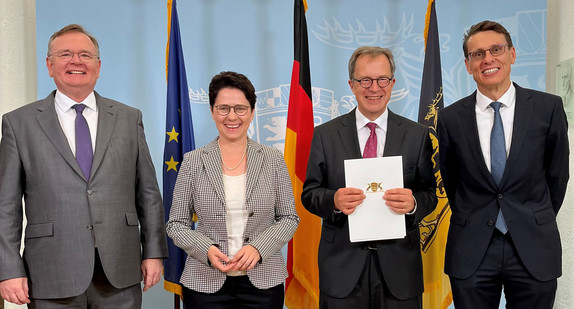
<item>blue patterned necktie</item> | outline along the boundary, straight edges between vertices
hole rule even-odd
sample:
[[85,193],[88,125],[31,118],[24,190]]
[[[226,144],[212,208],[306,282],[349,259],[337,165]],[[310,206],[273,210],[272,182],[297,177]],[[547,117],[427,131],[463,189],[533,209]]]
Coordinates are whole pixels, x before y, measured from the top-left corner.
[[370,134],[366,142],[363,154],[363,158],[373,158],[377,157],[377,140],[376,131],[375,133],[376,124],[372,122],[368,122],[366,126],[371,130]]
[[91,139],[89,128],[86,120],[82,113],[87,106],[83,104],[77,104],[72,106],[76,111],[75,126],[76,152],[76,160],[80,167],[86,179],[89,180],[92,165],[93,155]]
[[[491,133],[490,142],[491,168],[491,174],[498,187],[502,178],[506,162],[506,149],[503,125],[500,113],[501,102],[493,102],[489,105],[494,109],[494,122]],[[506,234],[508,230],[503,214],[500,208],[499,209],[498,215],[495,226],[501,233]]]

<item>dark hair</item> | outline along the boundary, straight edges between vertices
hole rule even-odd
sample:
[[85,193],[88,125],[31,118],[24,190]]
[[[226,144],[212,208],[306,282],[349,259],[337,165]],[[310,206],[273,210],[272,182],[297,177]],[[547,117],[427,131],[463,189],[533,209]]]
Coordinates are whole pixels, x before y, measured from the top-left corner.
[[348,63],[349,79],[351,80],[355,77],[353,76],[356,64],[356,62],[360,56],[367,55],[372,58],[381,55],[385,55],[390,63],[391,73],[394,77],[395,69],[395,64],[392,52],[390,49],[376,46],[363,46],[356,49],[353,53]]
[[491,31],[502,34],[505,36],[506,41],[509,48],[513,46],[511,37],[509,32],[502,25],[498,23],[493,21],[485,20],[470,27],[464,36],[463,43],[463,50],[464,58],[467,58],[468,53],[468,49],[467,44],[471,36],[480,32]]
[[244,94],[246,98],[250,105],[251,109],[255,109],[256,98],[255,89],[251,82],[245,75],[238,73],[229,71],[225,71],[218,74],[213,77],[210,83],[209,88],[209,101],[210,107],[213,107],[216,99],[220,90],[226,88],[232,88],[241,90]]
[[99,60],[100,55],[99,50],[99,45],[95,37],[85,30],[81,25],[77,24],[71,24],[64,27],[52,35],[49,40],[48,46],[47,57],[51,56],[51,46],[53,41],[58,37],[71,32],[76,32],[84,34],[92,41],[96,48],[96,55]]

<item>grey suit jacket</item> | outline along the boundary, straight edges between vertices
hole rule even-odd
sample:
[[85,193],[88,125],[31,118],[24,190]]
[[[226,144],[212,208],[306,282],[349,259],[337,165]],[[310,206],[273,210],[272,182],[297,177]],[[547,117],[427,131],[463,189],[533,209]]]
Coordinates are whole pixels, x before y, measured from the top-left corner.
[[[223,182],[220,151],[216,139],[202,148],[186,153],[176,181],[173,197],[173,201],[167,226],[167,233],[177,246],[185,250],[188,256],[180,283],[193,290],[205,293],[214,293],[222,287],[227,275],[209,265],[207,253],[211,245],[216,245],[224,254],[228,255],[225,196]],[[250,244],[257,249],[261,256],[261,261],[251,270],[247,271],[247,275],[255,287],[265,289],[281,284],[287,276],[286,268],[281,249],[292,237],[298,225],[299,219],[296,212],[292,187],[287,169],[282,154],[276,149],[262,145],[248,139],[247,162],[246,206],[248,213],[248,219],[244,234],[244,245]],[[195,212],[198,218],[197,230],[191,230],[192,217]]]
[[[364,249],[364,243],[351,243],[349,239],[348,216],[342,213],[334,214],[334,193],[345,186],[344,160],[362,158],[357,134],[355,110],[315,128],[302,196],[302,204],[310,211],[323,219],[318,257],[320,293],[339,298],[348,296],[356,285],[368,258],[369,251]],[[428,130],[423,126],[389,111],[384,157],[402,155],[404,187],[412,190],[417,202],[417,209],[414,215],[406,215],[406,238],[378,242],[378,253],[380,265],[386,285],[395,297],[402,300],[421,295],[423,291],[423,276],[418,223],[437,206],[436,185],[431,162],[432,146]]]
[[509,154],[501,183],[497,187],[484,161],[479,140],[475,109],[476,103],[476,92],[452,104],[439,113],[438,124],[440,165],[441,173],[452,211],[445,258],[445,272],[450,276],[461,279],[469,278],[478,268],[490,243],[499,207],[503,212],[511,237],[521,261],[533,277],[544,282],[561,276],[561,246],[556,217],[564,198],[569,177],[569,148],[566,117],[560,97],[546,93],[523,88],[516,84],[516,103],[512,137]]
[[[142,276],[140,268],[142,258],[165,258],[167,253],[162,202],[153,166],[144,135],[141,112],[95,93],[99,113],[97,138],[90,181],[86,181],[71,151],[56,114],[54,99],[54,91],[49,96],[4,115],[2,121],[2,139],[0,145],[0,280],[28,276],[31,298],[61,298],[75,296],[84,292],[90,284],[94,268],[95,248],[97,247],[106,276],[115,287],[121,288],[140,283]],[[22,197],[24,198],[27,223],[23,259],[19,254],[22,225]]]

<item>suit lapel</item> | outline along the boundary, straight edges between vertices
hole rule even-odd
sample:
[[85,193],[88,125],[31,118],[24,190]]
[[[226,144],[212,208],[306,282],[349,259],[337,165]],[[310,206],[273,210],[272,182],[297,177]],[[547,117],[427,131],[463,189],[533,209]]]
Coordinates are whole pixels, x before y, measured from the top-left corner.
[[246,196],[246,200],[248,200],[258,180],[261,170],[263,164],[264,158],[262,151],[261,145],[258,144],[249,139],[248,138],[247,167],[247,173]]
[[101,163],[104,157],[104,155],[109,145],[111,136],[116,122],[116,112],[113,104],[110,100],[104,99],[95,92],[96,99],[96,103],[98,107],[98,126],[96,138],[96,142],[90,179],[94,175]]
[[341,119],[338,130],[341,141],[340,145],[345,149],[346,157],[350,159],[361,158],[362,156],[358,139],[356,124],[355,107],[352,111],[341,117]]
[[469,159],[477,163],[483,176],[492,186],[497,187],[486,164],[484,156],[482,154],[482,148],[480,144],[480,140],[478,135],[478,131],[476,113],[476,90],[474,93],[464,99],[462,103],[462,107],[458,121],[460,121],[462,130],[459,134],[465,135],[468,140],[469,153],[473,156]]
[[41,105],[38,109],[39,113],[37,114],[36,118],[40,126],[50,141],[61,155],[74,171],[84,178],[82,171],[77,163],[74,155],[71,150],[70,146],[60,124],[56,112],[54,99],[55,91],[43,100]]
[[400,155],[400,151],[401,145],[405,131],[401,124],[401,119],[388,109],[388,117],[386,137],[383,152],[383,156],[393,156]]
[[533,103],[523,90],[522,88],[515,84],[516,92],[516,102],[512,136],[509,155],[507,161],[504,173],[500,184],[503,185],[509,171],[511,171],[518,160],[523,145],[525,141],[534,106]]
[[221,167],[221,156],[219,148],[217,146],[217,139],[205,146],[201,157],[204,168],[205,167],[207,175],[212,187],[214,188],[217,196],[220,200],[223,206],[225,203],[225,196],[223,184],[223,179]]

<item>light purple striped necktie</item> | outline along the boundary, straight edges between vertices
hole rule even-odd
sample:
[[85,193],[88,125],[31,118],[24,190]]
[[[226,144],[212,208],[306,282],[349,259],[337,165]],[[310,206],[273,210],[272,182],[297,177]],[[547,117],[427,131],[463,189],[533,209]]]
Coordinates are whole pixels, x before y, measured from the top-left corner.
[[92,165],[93,155],[91,139],[89,128],[86,120],[82,113],[87,106],[83,104],[77,104],[72,106],[76,111],[75,128],[76,150],[76,160],[80,167],[86,179],[89,180]]
[[375,131],[376,125],[376,124],[372,122],[368,122],[366,126],[371,130],[370,134],[366,142],[363,154],[363,158],[373,158],[377,157],[377,136]]

